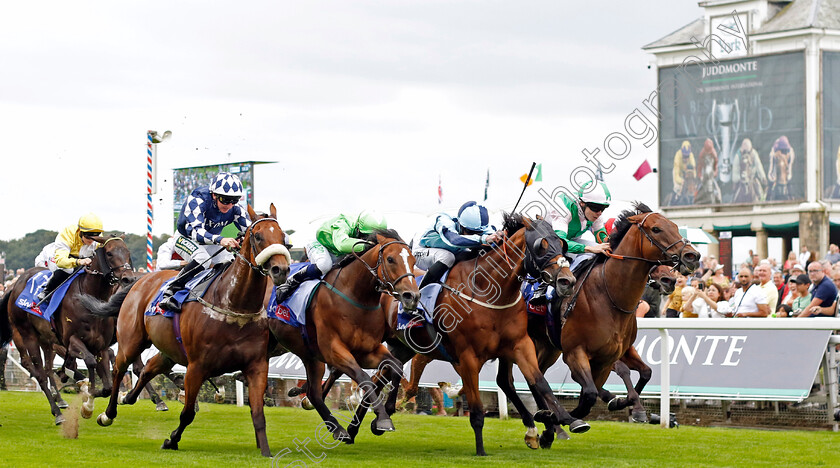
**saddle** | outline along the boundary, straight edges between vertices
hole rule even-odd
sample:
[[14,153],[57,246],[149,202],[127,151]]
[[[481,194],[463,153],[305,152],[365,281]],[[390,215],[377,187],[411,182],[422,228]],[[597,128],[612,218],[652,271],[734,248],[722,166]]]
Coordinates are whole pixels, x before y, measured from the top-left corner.
[[[188,302],[196,301],[204,296],[207,290],[210,286],[233,262],[228,262],[215,265],[211,268],[198,273],[194,278],[188,281],[183,289],[176,292],[175,299],[178,303],[182,305]],[[174,279],[174,277],[162,284],[160,289],[143,314],[148,316],[161,315],[170,318],[175,317],[177,314],[173,312],[164,310],[159,307],[159,303],[163,296],[163,292],[168,284]]]

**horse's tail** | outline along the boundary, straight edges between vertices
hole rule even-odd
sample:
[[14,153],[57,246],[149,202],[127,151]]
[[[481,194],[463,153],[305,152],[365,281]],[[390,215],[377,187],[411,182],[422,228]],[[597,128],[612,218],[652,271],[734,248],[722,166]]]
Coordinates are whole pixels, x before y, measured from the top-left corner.
[[0,300],[0,349],[4,348],[12,339],[12,334],[11,325],[8,312],[9,299],[12,294],[10,289]]
[[108,301],[102,301],[90,295],[81,295],[79,298],[82,304],[91,314],[102,317],[110,317],[118,315],[120,308],[131,288],[137,280],[119,289],[116,293],[112,295]]

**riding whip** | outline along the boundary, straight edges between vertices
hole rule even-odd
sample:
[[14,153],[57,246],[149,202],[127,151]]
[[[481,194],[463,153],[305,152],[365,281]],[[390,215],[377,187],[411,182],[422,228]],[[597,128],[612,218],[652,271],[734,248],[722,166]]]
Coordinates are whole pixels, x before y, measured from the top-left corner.
[[519,198],[516,203],[511,213],[515,213],[518,206],[525,191],[529,185],[531,181],[531,177],[535,168],[537,163],[533,162],[531,168],[529,172],[522,191]]

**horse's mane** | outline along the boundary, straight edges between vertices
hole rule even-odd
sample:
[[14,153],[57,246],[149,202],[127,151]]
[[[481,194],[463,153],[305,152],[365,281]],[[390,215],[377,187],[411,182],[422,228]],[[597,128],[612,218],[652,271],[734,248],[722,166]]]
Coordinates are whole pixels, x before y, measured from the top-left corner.
[[511,213],[503,212],[503,230],[506,232],[507,236],[512,236],[516,232],[526,226],[525,225],[523,219],[523,215],[519,213]]
[[621,241],[627,233],[632,225],[628,218],[641,213],[648,213],[653,211],[645,204],[636,200],[633,204],[634,208],[622,211],[616,218],[612,235],[610,237],[610,246],[613,250],[617,249]]
[[386,238],[393,239],[403,242],[402,239],[395,229],[379,229],[367,235],[360,236],[361,239],[370,242],[370,244],[365,245],[364,249],[355,255],[352,253],[346,254],[338,258],[332,268],[333,269],[343,268],[356,259],[357,255],[362,255],[378,244],[377,239],[377,235],[380,235]]

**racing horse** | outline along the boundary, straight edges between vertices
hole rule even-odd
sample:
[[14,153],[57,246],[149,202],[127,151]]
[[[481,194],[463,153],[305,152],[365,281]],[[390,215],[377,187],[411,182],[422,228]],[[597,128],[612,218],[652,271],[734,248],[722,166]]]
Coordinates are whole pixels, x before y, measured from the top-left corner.
[[[397,301],[410,310],[416,309],[419,296],[418,286],[413,274],[414,258],[407,245],[394,230],[379,230],[368,236],[364,251],[344,256],[324,277],[311,300],[311,304],[306,313],[305,338],[300,329],[277,320],[269,320],[272,339],[270,355],[278,355],[288,350],[300,357],[306,369],[307,381],[296,393],[304,392],[336,439],[353,444],[356,432],[349,433],[339,422],[324,403],[323,396],[338,376],[344,374],[354,380],[364,392],[362,400],[373,407],[376,417],[371,426],[373,432],[378,434],[395,430],[389,415],[394,411],[386,411],[370,378],[363,368],[376,368],[401,370],[401,364],[382,343],[386,335],[390,333],[384,309],[380,305],[380,297],[384,295]],[[324,362],[331,366],[330,381],[322,387],[321,381],[324,374]]]
[[[145,316],[145,312],[165,281],[177,273],[172,271],[155,272],[142,277],[129,288],[124,288],[114,295],[109,302],[86,301],[85,305],[94,313],[109,316],[117,315],[118,352],[113,373],[113,386],[108,407],[96,420],[102,426],[110,426],[117,415],[118,388],[129,364],[135,361],[142,351],[152,344],[161,352],[148,361],[133,392],[146,385],[152,376],[165,372],[176,363],[186,366],[185,386],[185,401],[178,426],[164,442],[162,448],[176,450],[185,428],[194,420],[196,399],[201,385],[207,378],[241,369],[246,378],[249,389],[249,404],[258,447],[263,456],[271,456],[266,435],[263,398],[267,382],[267,366],[268,326],[263,301],[270,282],[276,287],[286,281],[291,259],[285,244],[286,236],[276,220],[276,209],[272,203],[269,217],[254,221],[245,232],[240,249],[232,263],[208,288],[202,298],[195,302],[185,302],[181,312],[172,319],[159,315]],[[256,214],[248,205],[250,219],[256,219]]]
[[[433,358],[450,361],[462,378],[470,411],[470,423],[474,431],[476,455],[486,456],[483,439],[484,411],[478,388],[478,374],[484,363],[493,358],[503,358],[518,365],[536,399],[541,402],[541,411],[534,417],[523,418],[523,423],[527,428],[526,439],[537,434],[533,421],[567,425],[573,433],[587,432],[590,425],[569,415],[556,399],[539,368],[533,343],[527,334],[527,313],[520,289],[525,274],[527,254],[537,259],[536,267],[543,271],[557,264],[554,275],[548,272],[540,276],[565,277],[562,281],[570,285],[574,283],[563,255],[565,249],[548,241],[556,238],[548,223],[543,221],[545,228],[535,228],[535,221],[516,213],[504,215],[504,239],[499,244],[478,253],[474,259],[455,263],[439,295],[434,314],[435,336],[415,327],[400,329],[394,301],[384,296],[381,304],[388,310],[389,324],[401,341],[389,340],[396,355],[404,362],[418,353],[427,354]],[[365,409],[362,404],[357,411],[354,423],[361,421]],[[537,238],[532,244],[526,240],[526,234],[529,230]],[[388,402],[395,401],[398,388],[393,388]]]
[[[578,406],[570,412],[572,417],[581,418],[587,416],[599,396],[611,402],[614,397],[604,390],[603,386],[616,361],[626,355],[626,362],[633,364],[639,356],[631,351],[637,332],[635,309],[638,304],[649,276],[658,265],[677,266],[684,275],[699,267],[700,254],[680,234],[677,226],[662,215],[651,211],[645,204],[637,202],[632,210],[625,210],[617,217],[613,233],[610,238],[611,253],[600,257],[571,297],[572,307],[562,320],[555,321],[554,335],[560,337],[560,348],[553,346],[544,327],[540,333],[532,329],[540,369],[547,369],[562,355],[574,379],[581,387]],[[554,430],[548,427],[540,437],[540,446],[549,447],[554,439]],[[554,304],[561,313],[568,303]]]
[[[97,396],[95,389],[95,377],[98,373],[103,381],[103,391],[100,396],[110,392],[108,348],[114,343],[115,319],[107,317],[103,318],[89,313],[81,302],[86,296],[106,300],[120,284],[131,284],[134,276],[129,250],[122,237],[92,237],[100,246],[95,250],[94,260],[71,284],[54,315],[51,323],[17,307],[14,302],[26,286],[27,280],[45,268],[37,267],[27,270],[3,298],[0,304],[0,323],[9,320],[11,335],[21,354],[21,362],[36,380],[48,399],[56,424],[60,424],[65,420],[58,405],[62,402],[58,393],[54,396],[50,388],[58,389],[51,366],[56,352],[64,357],[65,362],[83,359],[87,367],[89,381],[81,384],[85,402],[81,408],[82,416],[90,417],[93,405],[92,396]],[[4,336],[0,340],[4,344],[9,340]],[[41,361],[41,350],[46,358]],[[89,383],[90,395],[86,392]]]

